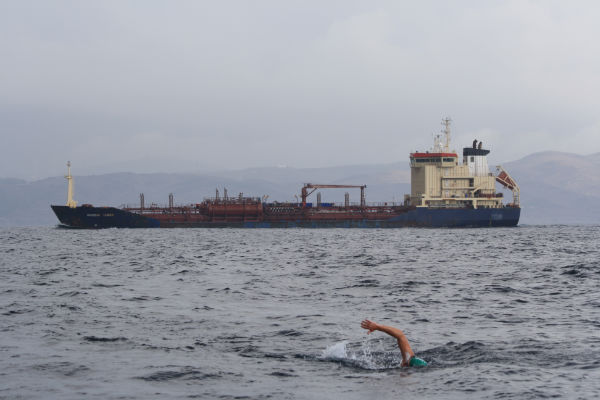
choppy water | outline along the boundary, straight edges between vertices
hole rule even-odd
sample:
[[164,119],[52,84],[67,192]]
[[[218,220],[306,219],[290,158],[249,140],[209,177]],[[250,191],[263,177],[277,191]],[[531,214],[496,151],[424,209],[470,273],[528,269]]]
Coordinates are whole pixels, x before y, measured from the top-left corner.
[[[598,398],[600,394],[600,227],[553,226],[498,229],[296,230],[123,230],[81,231],[50,228],[0,229],[0,398],[76,399],[223,398],[279,399],[468,398]],[[400,368],[401,357],[394,340],[379,332],[367,336],[358,324],[365,317],[404,329],[416,353],[431,364],[423,369]]]

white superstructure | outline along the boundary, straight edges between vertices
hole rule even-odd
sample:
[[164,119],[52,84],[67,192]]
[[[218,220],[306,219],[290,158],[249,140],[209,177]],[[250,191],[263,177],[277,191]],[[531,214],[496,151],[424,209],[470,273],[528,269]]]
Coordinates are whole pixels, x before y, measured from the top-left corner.
[[505,207],[502,202],[502,193],[496,193],[496,181],[513,191],[513,203],[509,206],[519,206],[519,191],[518,186],[505,170],[499,168],[500,172],[497,177],[489,170],[487,155],[490,151],[482,148],[482,143],[474,140],[472,147],[463,148],[463,155],[462,164],[459,164],[458,155],[454,150],[450,152],[450,119],[446,118],[442,123],[444,128],[441,135],[437,135],[434,139],[434,145],[431,151],[410,153],[411,175],[411,188],[410,203],[418,207],[459,208],[498,208]]

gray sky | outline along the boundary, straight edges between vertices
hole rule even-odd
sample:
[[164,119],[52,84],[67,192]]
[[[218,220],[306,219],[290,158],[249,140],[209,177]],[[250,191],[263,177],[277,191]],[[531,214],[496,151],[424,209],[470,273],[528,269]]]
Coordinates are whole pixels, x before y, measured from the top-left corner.
[[492,150],[491,161],[507,162],[537,151],[554,150],[588,154],[600,151],[600,3],[593,1],[306,1],[56,1],[0,0],[0,177],[39,178],[64,174],[66,160],[72,160],[75,174],[102,173],[123,170],[140,172],[173,171],[200,172],[216,169],[282,165],[304,167],[408,161],[408,151],[428,149],[444,115],[453,118],[454,144],[458,150],[476,137]]

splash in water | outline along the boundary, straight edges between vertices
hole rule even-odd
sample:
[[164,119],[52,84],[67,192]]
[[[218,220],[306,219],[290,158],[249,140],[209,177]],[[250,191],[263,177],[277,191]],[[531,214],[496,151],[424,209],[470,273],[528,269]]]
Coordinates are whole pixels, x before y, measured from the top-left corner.
[[327,347],[322,353],[320,359],[327,361],[334,361],[350,367],[372,370],[377,370],[395,368],[401,367],[401,356],[399,352],[395,351],[388,351],[381,349],[382,344],[376,341],[365,341],[359,344],[351,344],[346,340],[334,344]]

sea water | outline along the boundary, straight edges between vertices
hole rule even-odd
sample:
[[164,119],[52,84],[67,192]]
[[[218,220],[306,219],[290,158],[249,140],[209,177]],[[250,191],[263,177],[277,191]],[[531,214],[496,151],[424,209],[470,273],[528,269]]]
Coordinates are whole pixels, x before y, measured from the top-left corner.
[[[324,230],[148,229],[71,230],[55,228],[0,229],[0,398],[41,399],[186,399],[190,398],[247,399],[390,399],[539,398],[556,397],[589,399],[600,397],[600,226],[523,226],[515,228],[461,229]],[[424,368],[403,368],[396,340],[378,331],[368,335],[359,325],[364,317],[405,331],[416,354],[430,364]]]

